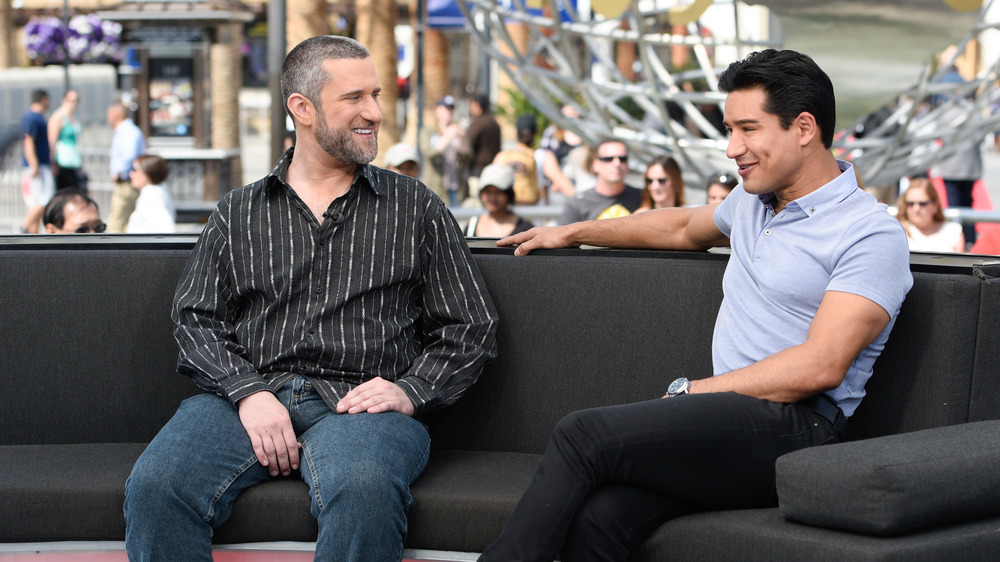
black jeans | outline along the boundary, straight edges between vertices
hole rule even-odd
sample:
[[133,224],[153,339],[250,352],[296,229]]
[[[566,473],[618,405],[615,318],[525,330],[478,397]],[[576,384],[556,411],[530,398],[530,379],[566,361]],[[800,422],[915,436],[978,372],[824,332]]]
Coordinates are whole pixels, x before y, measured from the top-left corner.
[[691,395],[581,411],[566,416],[555,429],[533,479],[497,541],[482,554],[480,561],[551,561],[561,554],[563,562],[582,560],[626,560],[630,548],[638,544],[666,520],[691,511],[763,507],[777,504],[774,482],[776,458],[790,451],[841,440],[837,428],[846,428],[842,420],[835,424],[800,404],[775,403],[733,393]]

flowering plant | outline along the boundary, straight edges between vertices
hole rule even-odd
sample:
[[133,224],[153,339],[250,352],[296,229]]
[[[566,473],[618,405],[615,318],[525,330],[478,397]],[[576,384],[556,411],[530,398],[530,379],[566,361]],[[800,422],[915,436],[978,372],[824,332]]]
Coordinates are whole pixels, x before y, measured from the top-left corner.
[[53,17],[32,18],[25,27],[25,44],[29,58],[47,63],[60,63],[65,60],[76,63],[97,63],[118,62],[122,59],[123,51],[121,43],[121,25],[115,22],[104,21],[92,14],[84,15],[80,14],[72,17],[66,27],[60,19]]

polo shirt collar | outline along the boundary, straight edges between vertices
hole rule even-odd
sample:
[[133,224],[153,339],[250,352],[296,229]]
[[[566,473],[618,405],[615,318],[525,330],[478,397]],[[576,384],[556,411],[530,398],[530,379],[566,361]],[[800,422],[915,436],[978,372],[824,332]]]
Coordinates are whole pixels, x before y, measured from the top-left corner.
[[[852,164],[841,160],[835,160],[841,172],[836,178],[814,191],[787,204],[785,209],[792,211],[804,210],[810,216],[825,209],[832,207],[847,198],[859,188]],[[763,205],[771,205],[774,199],[773,193],[757,195]]]

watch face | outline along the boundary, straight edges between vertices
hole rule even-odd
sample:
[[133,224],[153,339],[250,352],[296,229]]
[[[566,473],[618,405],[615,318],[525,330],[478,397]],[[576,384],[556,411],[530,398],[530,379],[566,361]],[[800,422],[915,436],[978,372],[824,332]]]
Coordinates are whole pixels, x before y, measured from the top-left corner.
[[689,384],[689,380],[686,378],[678,378],[669,385],[667,392],[670,396],[676,395],[687,392]]

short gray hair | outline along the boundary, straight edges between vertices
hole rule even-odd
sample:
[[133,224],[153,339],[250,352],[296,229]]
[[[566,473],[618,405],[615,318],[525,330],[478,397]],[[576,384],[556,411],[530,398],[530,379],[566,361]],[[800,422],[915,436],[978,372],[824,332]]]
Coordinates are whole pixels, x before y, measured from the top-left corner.
[[324,85],[332,79],[322,64],[327,60],[350,59],[363,59],[371,57],[369,51],[359,42],[349,37],[330,35],[312,37],[301,42],[287,54],[282,65],[280,80],[284,108],[289,115],[287,102],[292,94],[299,93],[321,109],[320,93]]

